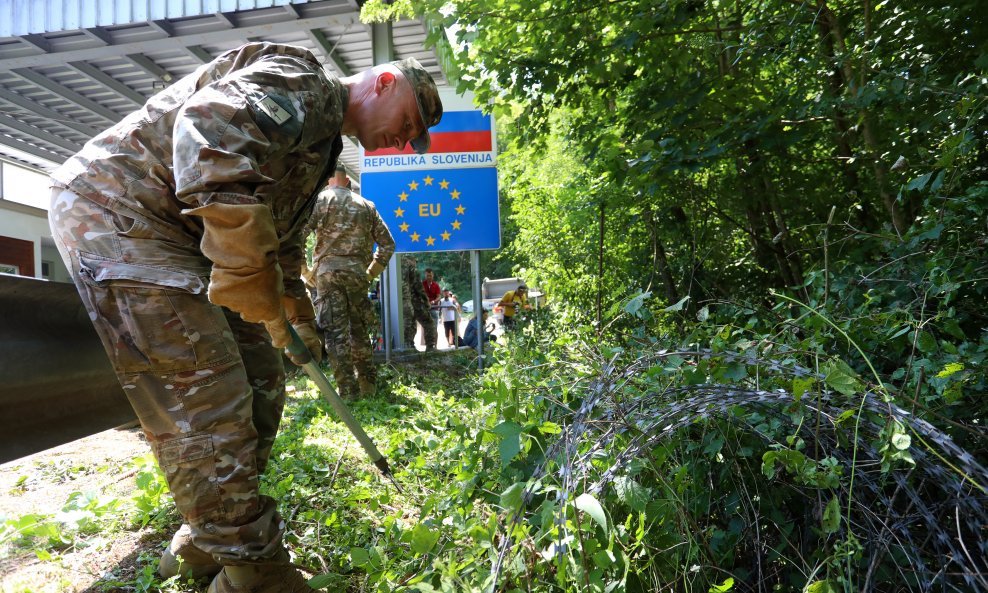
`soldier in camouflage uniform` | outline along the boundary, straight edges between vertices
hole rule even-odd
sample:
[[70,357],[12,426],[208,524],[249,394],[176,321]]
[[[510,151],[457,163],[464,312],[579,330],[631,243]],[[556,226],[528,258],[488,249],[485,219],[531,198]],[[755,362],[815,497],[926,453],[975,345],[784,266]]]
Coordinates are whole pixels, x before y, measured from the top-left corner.
[[314,304],[317,310],[317,321],[325,336],[326,349],[341,397],[354,400],[358,392],[367,396],[375,391],[376,373],[369,335],[370,321],[374,319],[373,306],[368,297],[368,287],[385,268],[395,248],[395,241],[373,203],[347,189],[346,169],[340,164],[328,187],[321,192],[303,234],[316,233],[313,255],[313,268],[317,294]]
[[302,258],[301,226],[342,150],[342,134],[354,134],[367,149],[410,144],[421,153],[429,144],[428,128],[440,120],[442,108],[434,82],[419,64],[411,60],[381,65],[351,77],[336,79],[305,48],[254,42],[223,54],[149,99],[144,106],[92,140],[53,174],[53,194],[49,217],[55,241],[168,482],[184,524],[161,559],[161,574],[215,575],[209,592],[310,591],[301,574],[290,565],[282,540],[285,526],[272,499],[258,493],[259,478],[267,463],[284,402],[284,372],[280,350],[290,342],[289,322],[317,356],[320,348],[312,306],[298,277]]
[[405,256],[402,262],[402,299],[405,343],[413,347],[416,330],[415,323],[418,322],[423,327],[423,340],[427,351],[437,350],[438,333],[436,325],[430,314],[428,299],[420,276],[417,269],[417,262],[413,257]]

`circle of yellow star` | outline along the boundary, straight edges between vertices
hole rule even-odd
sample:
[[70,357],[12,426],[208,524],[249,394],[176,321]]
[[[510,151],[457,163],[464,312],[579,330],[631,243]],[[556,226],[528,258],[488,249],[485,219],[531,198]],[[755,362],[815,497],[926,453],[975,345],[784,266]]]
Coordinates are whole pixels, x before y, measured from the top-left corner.
[[443,241],[447,241],[449,240],[451,235],[448,231],[444,231],[441,235]]
[[409,194],[403,191],[402,193],[398,195],[399,198],[401,202],[406,202],[408,198]]
[[465,207],[461,205],[459,206],[457,206],[456,209],[455,209],[458,214],[463,215],[465,212]]
[[434,245],[435,241],[435,238],[430,235],[430,236],[426,238],[426,242],[428,246],[430,246]]
[[451,225],[454,230],[459,230],[461,225],[460,221],[456,220],[454,220]]
[[396,218],[400,218],[403,217],[405,211],[401,208],[399,207],[398,209],[394,210],[394,211]]
[[414,242],[418,242],[420,237],[420,236],[417,232],[410,234],[411,241]]
[[426,186],[431,186],[434,179],[430,176],[427,175],[423,180]]
[[459,199],[460,193],[458,190],[453,190],[450,195],[451,195],[451,198],[455,200]]
[[403,222],[399,227],[402,232],[407,232],[409,227],[409,225],[407,222]]
[[449,183],[450,182],[444,179],[440,182],[440,185],[441,189],[448,189]]
[[412,190],[413,191],[418,189],[418,183],[415,181],[413,181],[408,184],[411,191]]

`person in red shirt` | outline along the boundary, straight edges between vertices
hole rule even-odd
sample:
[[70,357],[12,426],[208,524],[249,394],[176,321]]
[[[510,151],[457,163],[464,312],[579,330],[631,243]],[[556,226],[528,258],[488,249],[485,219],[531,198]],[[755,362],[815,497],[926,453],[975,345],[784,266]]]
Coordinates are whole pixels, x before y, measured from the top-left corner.
[[423,285],[429,302],[430,314],[437,323],[439,319],[439,303],[442,292],[440,286],[434,279],[434,271],[430,268],[426,268],[425,273],[425,277]]

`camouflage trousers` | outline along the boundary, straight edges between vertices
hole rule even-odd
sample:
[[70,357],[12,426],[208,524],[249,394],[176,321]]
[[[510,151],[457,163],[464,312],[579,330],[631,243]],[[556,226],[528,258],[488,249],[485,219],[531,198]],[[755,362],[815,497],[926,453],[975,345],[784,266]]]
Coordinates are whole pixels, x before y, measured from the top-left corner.
[[423,329],[423,341],[427,349],[436,349],[438,341],[438,334],[436,322],[431,316],[428,306],[424,305],[416,307],[410,299],[405,298],[403,301],[403,331],[405,344],[414,348],[416,331],[416,323],[420,324]]
[[319,274],[316,279],[317,295],[314,304],[317,311],[317,323],[324,334],[326,351],[341,397],[354,398],[359,392],[358,377],[371,384],[376,382],[376,368],[374,364],[370,332],[375,321],[373,306],[367,294],[368,282],[365,274],[350,271],[339,270]]
[[[209,268],[194,244],[185,245],[174,236],[157,231],[149,222],[117,213],[64,189],[53,191],[49,218],[55,241],[124,390],[139,419],[147,439],[166,478],[179,512],[191,527],[194,544],[223,564],[263,562],[280,551],[284,525],[273,500],[259,495],[259,478],[267,463],[285,402],[283,361],[262,326],[243,322],[238,315],[209,303],[203,281],[187,270],[190,263]],[[183,267],[162,265],[162,254],[171,254]]]

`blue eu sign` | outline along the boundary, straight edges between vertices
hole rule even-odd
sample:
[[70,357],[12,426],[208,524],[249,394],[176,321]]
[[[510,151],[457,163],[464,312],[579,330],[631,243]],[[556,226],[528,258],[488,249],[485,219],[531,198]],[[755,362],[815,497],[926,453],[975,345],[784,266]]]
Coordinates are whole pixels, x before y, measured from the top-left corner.
[[500,247],[499,213],[496,169],[491,167],[453,169],[416,169],[380,172],[365,171],[361,176],[361,194],[373,201],[396,241],[396,252],[403,253],[441,251],[496,249]]

